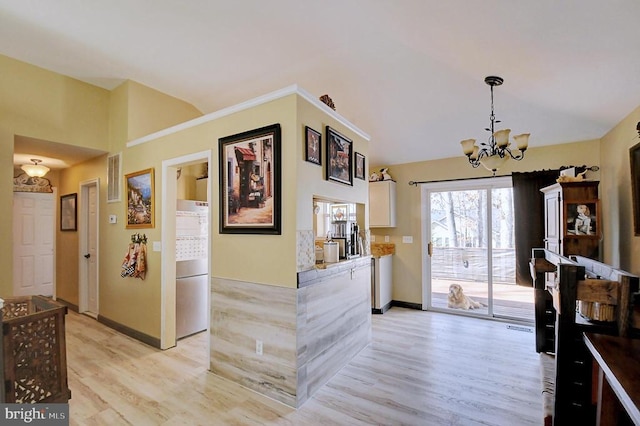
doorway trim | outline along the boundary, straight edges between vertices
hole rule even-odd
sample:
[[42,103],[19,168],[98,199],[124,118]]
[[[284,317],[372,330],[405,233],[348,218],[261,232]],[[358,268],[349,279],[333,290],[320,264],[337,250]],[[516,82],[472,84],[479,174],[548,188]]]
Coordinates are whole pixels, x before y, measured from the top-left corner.
[[[176,345],[176,258],[175,254],[176,238],[176,211],[177,189],[177,168],[207,161],[210,178],[212,176],[211,149],[191,154],[162,161],[162,186],[161,191],[162,203],[161,236],[161,315],[160,348],[167,349]],[[207,313],[207,332],[209,332],[210,324],[210,317],[211,239],[212,234],[211,215],[213,201],[211,195],[211,179],[208,179],[207,190],[209,204],[208,215],[209,231],[208,270]],[[210,339],[207,339],[207,353],[209,353],[209,343]]]
[[[96,178],[88,180],[81,181],[79,185],[79,190],[78,205],[80,214],[78,223],[79,227],[78,240],[78,257],[79,261],[78,276],[78,310],[80,314],[88,310],[88,286],[89,280],[88,276],[89,270],[87,263],[83,261],[83,255],[88,252],[87,241],[89,234],[89,222],[88,218],[89,208],[89,188],[95,185],[96,191],[96,200],[97,217],[100,218],[100,179]],[[96,276],[94,277],[96,284],[97,301],[99,311],[99,275],[100,267],[99,263],[100,259],[99,251],[100,245],[100,221],[96,220],[96,227],[97,242],[96,247]],[[93,313],[98,314],[99,312]]]

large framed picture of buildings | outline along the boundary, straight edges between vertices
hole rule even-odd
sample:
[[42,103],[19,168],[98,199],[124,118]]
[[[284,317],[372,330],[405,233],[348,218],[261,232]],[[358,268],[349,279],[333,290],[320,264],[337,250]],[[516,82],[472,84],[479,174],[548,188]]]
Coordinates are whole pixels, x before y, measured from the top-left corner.
[[220,224],[219,232],[226,234],[281,234],[281,131],[279,123],[264,127],[225,137],[219,139]]

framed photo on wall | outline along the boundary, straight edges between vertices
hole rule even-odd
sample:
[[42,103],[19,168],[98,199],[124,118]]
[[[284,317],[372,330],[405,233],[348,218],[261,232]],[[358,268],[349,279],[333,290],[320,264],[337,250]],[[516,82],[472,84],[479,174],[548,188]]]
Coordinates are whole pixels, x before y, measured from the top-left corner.
[[355,178],[362,179],[360,180],[365,180],[365,156],[357,152],[355,154]]
[[327,143],[326,156],[326,176],[327,180],[333,181],[349,185],[353,185],[353,164],[352,141],[329,126],[326,126]]
[[64,195],[60,197],[60,231],[77,231],[77,192],[72,194]]
[[279,123],[219,139],[220,224],[219,229],[222,234],[281,234],[281,131]]
[[565,228],[565,236],[574,237],[599,238],[599,221],[598,200],[588,200],[583,202],[578,201],[564,202],[564,210],[566,219]]
[[308,126],[305,126],[305,160],[314,164],[321,165],[321,134]]
[[125,188],[127,196],[127,219],[126,228],[154,228],[154,222],[155,207],[154,202],[154,168],[147,169],[125,175]]

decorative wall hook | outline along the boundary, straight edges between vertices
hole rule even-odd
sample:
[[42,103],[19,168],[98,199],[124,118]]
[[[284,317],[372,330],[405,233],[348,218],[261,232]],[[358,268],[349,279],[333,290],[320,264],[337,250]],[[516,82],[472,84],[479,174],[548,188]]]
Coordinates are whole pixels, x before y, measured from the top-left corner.
[[134,243],[141,243],[146,244],[147,242],[147,238],[146,234],[141,234],[137,233],[131,235],[131,242]]

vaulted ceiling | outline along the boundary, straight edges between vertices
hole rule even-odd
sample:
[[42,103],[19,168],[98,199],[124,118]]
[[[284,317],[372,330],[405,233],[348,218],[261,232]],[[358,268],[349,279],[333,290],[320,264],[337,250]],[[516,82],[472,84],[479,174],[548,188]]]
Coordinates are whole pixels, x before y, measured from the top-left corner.
[[317,96],[329,93],[338,112],[371,136],[369,164],[394,164],[462,155],[459,141],[468,138],[486,139],[490,109],[489,87],[483,82],[485,75],[500,75],[506,82],[495,90],[495,116],[516,133],[531,132],[531,147],[600,138],[640,103],[640,3],[636,0],[569,0],[565,1],[461,0],[324,0],[249,0],[227,1],[112,0],[108,1],[46,0],[0,0],[0,53],[51,70],[110,89],[128,78],[192,103],[205,114],[296,83]]

